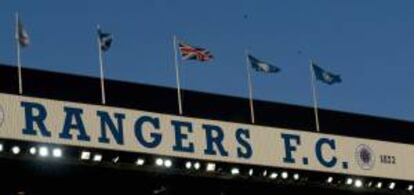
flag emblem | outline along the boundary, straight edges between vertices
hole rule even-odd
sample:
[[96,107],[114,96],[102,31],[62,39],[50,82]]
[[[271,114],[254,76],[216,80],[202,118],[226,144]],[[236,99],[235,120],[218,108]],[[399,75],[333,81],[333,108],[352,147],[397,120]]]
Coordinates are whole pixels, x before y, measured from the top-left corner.
[[312,62],[312,66],[316,79],[326,84],[331,85],[337,83],[341,83],[342,81],[340,75],[329,72],[318,66],[317,64],[313,63]]
[[249,54],[248,57],[248,59],[253,69],[259,72],[270,73],[275,73],[280,71],[280,68],[277,67],[271,64],[260,60],[256,58]]
[[98,26],[98,32],[97,30],[98,36],[100,47],[100,49],[103,51],[108,51],[112,44],[113,37],[111,33],[107,33],[103,32]]
[[19,17],[19,19],[18,20],[16,36],[21,47],[25,47],[29,46],[30,41],[29,36],[23,25]]
[[202,62],[211,60],[212,58],[213,60],[213,54],[212,56],[211,52],[206,49],[197,47],[194,47],[188,44],[181,42],[179,44],[179,50],[181,54],[182,59],[185,60],[191,60],[202,61]]

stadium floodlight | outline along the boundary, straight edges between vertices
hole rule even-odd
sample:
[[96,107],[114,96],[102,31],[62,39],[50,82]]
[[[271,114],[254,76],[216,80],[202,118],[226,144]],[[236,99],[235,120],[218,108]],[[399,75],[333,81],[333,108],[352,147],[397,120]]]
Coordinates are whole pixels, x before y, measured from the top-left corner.
[[144,159],[140,158],[138,158],[136,162],[136,165],[140,166],[144,165],[145,161]]
[[33,155],[35,155],[37,152],[37,148],[36,147],[32,147],[29,149],[29,153]]
[[[54,148],[52,152],[53,157],[57,158],[61,158],[63,156],[63,152],[62,149],[58,148]],[[47,152],[47,148],[45,148],[46,150]]]
[[408,191],[413,191],[414,190],[414,186],[413,185],[409,185],[407,188]]
[[192,165],[192,162],[188,161],[185,163],[186,170],[187,169],[191,169]]
[[359,179],[355,180],[355,184],[354,182],[355,187],[360,188],[364,185],[363,184],[362,180]]
[[91,157],[91,153],[88,151],[82,151],[81,154],[81,160],[89,160]]
[[274,172],[270,174],[269,178],[272,179],[276,179],[278,176],[278,174]]
[[253,176],[254,172],[254,170],[253,169],[249,169],[249,173],[248,171],[249,176]]
[[325,181],[328,183],[332,183],[333,181],[333,177],[327,177],[329,178]]
[[172,167],[172,161],[169,159],[168,159],[164,161],[164,166],[168,168]]
[[[49,156],[49,151],[47,147],[43,146],[39,148],[39,156],[41,157],[45,157]],[[52,151],[55,152],[55,151],[56,150]]]
[[17,146],[12,147],[12,150],[11,150],[13,154],[17,155],[18,154],[20,153],[20,148]]
[[117,163],[118,163],[120,158],[121,157],[117,156],[116,157],[112,159],[112,162],[116,164]]
[[187,169],[191,169],[192,165],[192,162],[188,161],[185,163],[186,170]]
[[393,190],[395,188],[396,184],[395,182],[391,182],[388,187],[389,187],[390,190]]
[[284,173],[283,171],[281,175],[283,179],[287,179],[288,178],[288,174],[285,170]]
[[164,160],[160,158],[157,158],[155,162],[156,165],[158,166],[162,166],[164,164]]
[[93,158],[94,163],[95,162],[99,162],[102,161],[103,157],[101,154],[95,154]]
[[352,185],[353,181],[353,179],[351,178],[347,178],[346,183],[348,185]]
[[231,170],[231,174],[234,175],[238,175],[240,172],[241,171],[237,168],[232,168]]
[[382,188],[382,182],[378,182],[376,186],[378,189]]
[[206,171],[210,172],[215,171],[216,168],[216,164],[214,163],[207,163],[206,170]]
[[300,175],[297,173],[296,172],[293,176],[294,180],[299,180],[300,179]]
[[194,163],[194,169],[199,170],[201,168],[201,164],[199,162],[195,162],[197,163]]

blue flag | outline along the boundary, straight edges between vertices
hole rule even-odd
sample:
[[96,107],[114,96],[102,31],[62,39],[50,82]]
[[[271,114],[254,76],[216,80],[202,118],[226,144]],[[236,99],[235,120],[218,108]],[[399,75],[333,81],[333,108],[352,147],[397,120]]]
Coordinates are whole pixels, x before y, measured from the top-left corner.
[[248,57],[250,63],[253,69],[254,69],[259,72],[271,73],[275,73],[281,71],[281,69],[271,64],[260,60],[256,58],[249,54]]
[[341,83],[342,81],[340,75],[329,72],[320,67],[316,64],[312,62],[312,68],[313,68],[316,79],[326,84],[331,85],[337,83]]
[[111,47],[113,36],[112,38],[112,34],[103,32],[98,26],[98,31],[97,31],[100,44],[100,49],[103,51],[107,51]]

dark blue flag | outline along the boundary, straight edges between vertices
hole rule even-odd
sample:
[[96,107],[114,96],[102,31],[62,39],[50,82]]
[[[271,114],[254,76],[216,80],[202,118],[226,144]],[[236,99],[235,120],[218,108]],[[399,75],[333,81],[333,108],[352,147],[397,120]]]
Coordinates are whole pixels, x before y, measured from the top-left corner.
[[281,69],[271,64],[260,60],[256,58],[249,54],[248,57],[250,63],[253,69],[254,69],[259,72],[271,73],[275,73],[281,71]]
[[312,68],[313,68],[316,79],[326,84],[331,85],[337,83],[341,83],[342,81],[340,75],[329,72],[318,66],[317,64],[313,63],[312,64]]
[[111,47],[113,36],[112,38],[112,34],[103,32],[102,31],[98,26],[98,31],[97,31],[100,44],[100,49],[103,51],[107,51]]

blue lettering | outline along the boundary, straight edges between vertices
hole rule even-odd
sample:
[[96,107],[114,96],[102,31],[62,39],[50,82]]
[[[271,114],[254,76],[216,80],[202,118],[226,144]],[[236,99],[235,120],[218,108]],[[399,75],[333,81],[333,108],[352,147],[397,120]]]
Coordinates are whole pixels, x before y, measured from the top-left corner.
[[123,145],[124,144],[123,127],[123,119],[125,119],[125,115],[123,114],[117,113],[113,114],[117,121],[117,126],[115,126],[115,125],[111,119],[110,115],[106,112],[102,111],[97,111],[97,116],[99,116],[101,120],[101,126],[100,124],[101,132],[101,137],[98,138],[98,141],[102,143],[110,143],[110,139],[107,136],[107,127],[108,127],[115,140],[117,144]]
[[[205,130],[206,134],[206,143],[207,147],[204,151],[204,154],[209,155],[216,155],[217,153],[218,152],[214,149],[214,145],[217,147],[221,156],[228,156],[228,153],[223,146],[224,135],[223,131],[219,126],[209,125],[204,125],[201,127]],[[214,133],[215,135],[212,134]]]
[[295,163],[295,160],[292,155],[293,151],[296,151],[297,147],[291,143],[291,139],[293,142],[294,140],[297,146],[298,146],[301,144],[300,137],[299,135],[287,134],[282,134],[281,136],[284,140],[285,152],[285,156],[283,159],[284,163]]
[[193,133],[192,124],[188,122],[176,121],[172,120],[171,123],[172,124],[175,131],[175,145],[173,146],[173,150],[175,151],[184,152],[188,152],[193,153],[194,151],[194,144],[190,142],[188,145],[184,146],[183,141],[188,139],[188,134],[183,133],[182,130],[183,128],[187,129],[188,133]]
[[[72,135],[70,132],[71,129],[77,129],[79,132],[77,139],[81,141],[90,141],[90,136],[88,136],[85,130],[84,124],[82,120],[82,118],[83,110],[78,108],[66,107],[64,107],[64,111],[66,112],[66,115],[63,129],[61,133],[59,135],[60,138],[65,139],[72,139]],[[73,119],[75,123],[72,123]]]
[[139,143],[145,147],[148,148],[154,148],[158,146],[161,142],[162,136],[161,134],[152,132],[150,135],[152,139],[152,141],[146,141],[143,135],[143,127],[144,123],[149,123],[154,129],[155,130],[159,130],[160,127],[160,123],[159,118],[152,118],[148,116],[143,116],[139,118],[138,118],[136,122],[135,123],[135,136]]
[[[47,116],[47,111],[43,105],[36,103],[25,102],[21,102],[21,106],[25,109],[25,128],[22,129],[23,134],[28,135],[37,135],[37,131],[34,129],[34,125],[36,124],[41,135],[45,137],[49,137],[51,136],[51,132],[47,130],[46,126],[45,126],[44,122]],[[37,113],[37,115],[35,115],[35,110]]]
[[334,156],[329,160],[328,160],[323,157],[322,150],[323,145],[327,144],[332,150],[335,150],[336,148],[335,140],[332,139],[322,138],[317,141],[315,149],[317,159],[322,165],[328,168],[334,167],[335,166],[337,162],[337,158]]
[[248,141],[248,140],[250,137],[249,131],[248,129],[244,129],[240,128],[236,130],[236,138],[237,142],[241,145],[238,147],[237,148],[237,154],[239,158],[251,159],[253,152],[252,147]]

